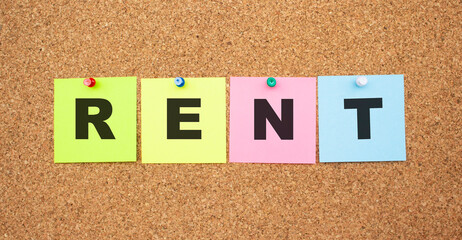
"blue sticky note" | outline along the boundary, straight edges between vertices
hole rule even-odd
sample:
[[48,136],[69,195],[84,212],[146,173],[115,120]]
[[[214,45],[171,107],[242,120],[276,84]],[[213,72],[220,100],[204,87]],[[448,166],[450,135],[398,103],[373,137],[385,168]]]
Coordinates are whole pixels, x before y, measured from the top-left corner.
[[320,162],[358,162],[381,161],[406,161],[404,101],[404,75],[371,75],[367,77],[367,85],[360,87],[356,84],[356,79],[361,76],[318,76],[318,100],[319,122],[319,146]]

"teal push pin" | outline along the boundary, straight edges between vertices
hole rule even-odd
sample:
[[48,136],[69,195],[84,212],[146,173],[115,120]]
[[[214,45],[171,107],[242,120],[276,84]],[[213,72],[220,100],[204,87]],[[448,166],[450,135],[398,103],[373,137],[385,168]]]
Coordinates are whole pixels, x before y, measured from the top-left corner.
[[185,80],[181,77],[176,77],[174,81],[177,87],[183,87],[185,83]]
[[276,84],[276,79],[272,77],[269,77],[267,80],[267,85],[270,87],[274,87]]

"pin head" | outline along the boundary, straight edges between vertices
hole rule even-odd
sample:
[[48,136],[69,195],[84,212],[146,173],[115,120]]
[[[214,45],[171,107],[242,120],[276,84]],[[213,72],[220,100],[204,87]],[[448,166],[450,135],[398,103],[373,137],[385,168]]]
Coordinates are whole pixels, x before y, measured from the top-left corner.
[[357,86],[361,87],[365,86],[368,82],[367,78],[363,76],[359,77],[356,79],[356,82]]
[[276,84],[276,79],[272,77],[269,77],[267,80],[267,85],[270,87],[274,87]]
[[84,85],[88,87],[92,87],[95,86],[96,82],[94,78],[86,78],[83,82]]
[[181,77],[176,77],[174,81],[176,86],[179,87],[183,87],[185,83],[185,80]]

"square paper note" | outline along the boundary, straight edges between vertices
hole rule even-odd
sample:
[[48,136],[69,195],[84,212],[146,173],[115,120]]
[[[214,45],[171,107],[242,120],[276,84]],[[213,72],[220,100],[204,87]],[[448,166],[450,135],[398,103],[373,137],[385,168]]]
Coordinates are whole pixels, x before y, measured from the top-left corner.
[[136,99],[136,77],[119,77],[117,78],[95,78],[96,84],[92,87],[88,87],[83,84],[83,78],[65,79],[54,79],[54,163],[99,162],[136,162],[136,118],[137,114]]
[[172,77],[162,79],[141,79],[142,88],[141,92],[142,106],[141,110],[142,126],[142,163],[226,163],[226,97],[225,78],[185,78],[185,84],[182,88],[176,86]]
[[277,84],[271,88],[267,83],[267,77],[231,77],[230,82],[230,162],[263,163],[283,163],[314,164],[316,148],[316,78],[293,78],[287,77],[275,78]]
[[320,162],[354,162],[377,161],[406,161],[404,103],[404,75],[374,75],[372,76],[364,76],[367,80],[367,85],[360,87],[356,85],[356,79],[360,76],[318,76],[319,134]]

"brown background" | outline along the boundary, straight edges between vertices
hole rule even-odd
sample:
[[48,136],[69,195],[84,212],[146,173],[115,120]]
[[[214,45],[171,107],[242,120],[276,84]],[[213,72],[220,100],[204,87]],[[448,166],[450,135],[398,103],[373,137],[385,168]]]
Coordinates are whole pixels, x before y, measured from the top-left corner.
[[[462,238],[462,190],[461,175],[462,99],[461,63],[462,9],[460,1],[390,1],[363,3],[331,2],[324,1],[304,2],[202,1],[140,2],[125,4],[120,1],[54,1],[27,1],[1,0],[0,5],[1,120],[0,129],[0,238],[22,239],[177,238],[250,239],[363,238],[367,239],[384,238]],[[289,76],[352,75],[358,74],[405,74],[407,162],[294,165],[234,164],[164,165],[135,163],[126,164],[53,164],[53,78],[104,76],[170,77]]]

